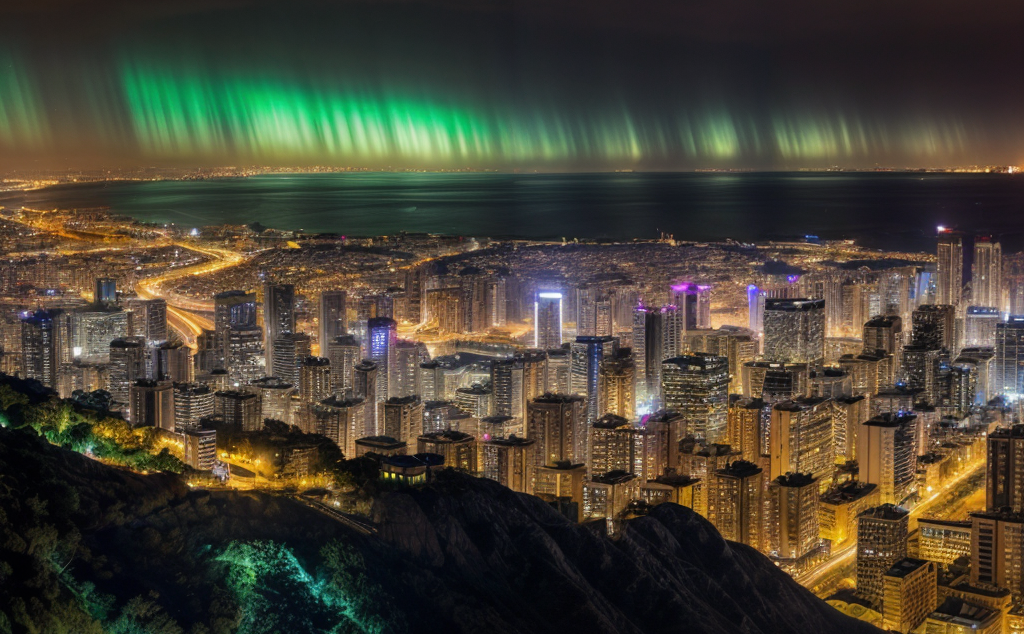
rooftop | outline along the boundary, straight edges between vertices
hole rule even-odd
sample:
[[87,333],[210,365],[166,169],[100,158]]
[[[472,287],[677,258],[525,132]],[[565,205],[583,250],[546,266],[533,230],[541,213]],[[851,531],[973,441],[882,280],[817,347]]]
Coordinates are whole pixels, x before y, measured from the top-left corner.
[[931,563],[927,561],[914,558],[906,557],[896,562],[885,574],[885,576],[892,577],[902,578]]

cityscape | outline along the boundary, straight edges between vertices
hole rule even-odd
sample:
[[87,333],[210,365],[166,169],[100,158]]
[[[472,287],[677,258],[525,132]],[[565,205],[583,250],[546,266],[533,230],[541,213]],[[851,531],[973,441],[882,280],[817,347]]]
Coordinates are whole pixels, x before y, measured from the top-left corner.
[[[708,520],[725,539],[748,545],[837,610],[885,630],[901,632],[1022,631],[1024,579],[1024,427],[1019,423],[1024,356],[1024,259],[1003,252],[998,239],[938,227],[934,253],[891,253],[818,238],[761,244],[680,242],[671,237],[618,243],[508,241],[423,234],[344,238],[250,226],[183,228],[127,220],[101,212],[21,210],[0,211],[4,258],[1,372],[35,382],[73,411],[100,412],[109,419],[91,428],[121,449],[63,439],[46,417],[24,420],[48,438],[108,464],[181,473],[192,489],[251,490],[291,497],[359,532],[379,530],[365,491],[346,474],[354,458],[369,466],[380,490],[428,486],[440,469],[453,469],[540,498],[572,523],[602,523],[611,538],[662,503],[682,504]],[[122,435],[144,438],[145,460],[125,458]],[[9,409],[19,388],[9,377],[3,391]]]

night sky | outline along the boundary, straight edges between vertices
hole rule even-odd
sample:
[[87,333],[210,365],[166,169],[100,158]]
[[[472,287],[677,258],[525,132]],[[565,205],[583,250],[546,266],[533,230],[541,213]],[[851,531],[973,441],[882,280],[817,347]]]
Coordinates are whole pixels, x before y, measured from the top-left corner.
[[1024,2],[824,1],[675,0],[670,2],[441,0],[418,2],[265,2],[230,0],[168,2],[44,0],[0,3],[0,165],[7,167],[201,166],[250,164],[566,170],[736,168],[782,169],[836,164],[849,167],[1024,163]]

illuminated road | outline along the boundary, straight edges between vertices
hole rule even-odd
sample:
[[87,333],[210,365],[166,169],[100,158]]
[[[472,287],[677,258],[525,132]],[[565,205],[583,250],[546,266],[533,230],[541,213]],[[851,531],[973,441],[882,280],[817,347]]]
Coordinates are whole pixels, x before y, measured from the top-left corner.
[[[812,591],[830,575],[854,564],[856,557],[856,543],[854,542],[838,551],[826,562],[803,575],[796,576],[796,580],[804,586]],[[966,471],[945,485],[910,511],[910,519],[914,520],[941,503],[947,503],[955,500],[957,496],[949,495],[960,485],[984,472],[985,466],[983,462],[973,469]],[[832,586],[819,591],[819,596],[832,594]],[[967,492],[968,496],[976,491]],[[981,479],[982,487],[985,479]]]

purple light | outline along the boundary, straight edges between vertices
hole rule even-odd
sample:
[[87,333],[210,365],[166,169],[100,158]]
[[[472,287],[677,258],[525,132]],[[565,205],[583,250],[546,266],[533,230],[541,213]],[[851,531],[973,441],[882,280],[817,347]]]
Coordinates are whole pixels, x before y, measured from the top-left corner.
[[788,283],[792,284],[798,281],[800,277],[799,275],[789,275],[787,278]]
[[748,284],[747,290],[748,292],[757,291],[758,289],[757,285],[751,284],[749,286]]

